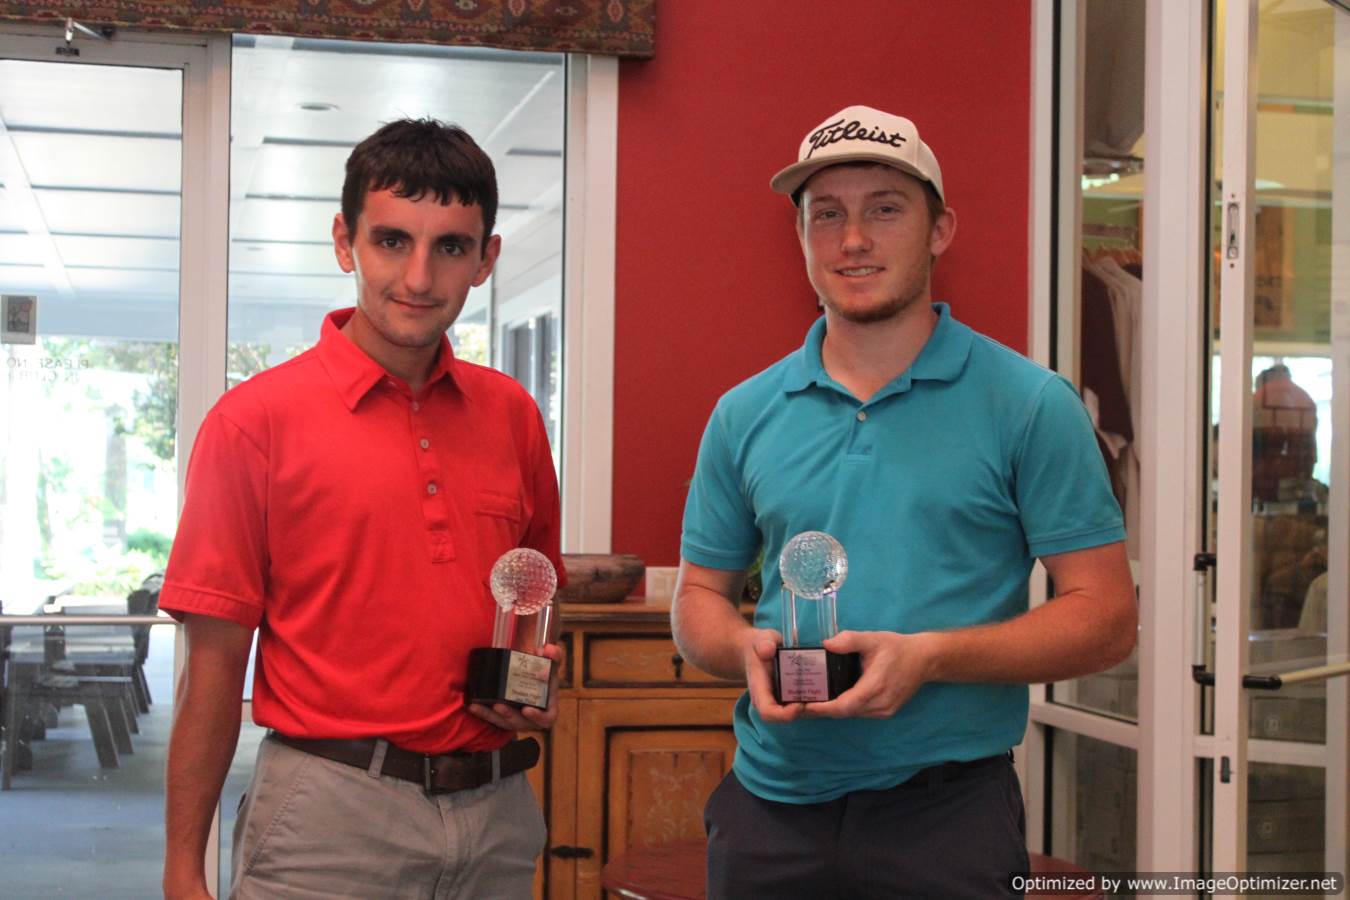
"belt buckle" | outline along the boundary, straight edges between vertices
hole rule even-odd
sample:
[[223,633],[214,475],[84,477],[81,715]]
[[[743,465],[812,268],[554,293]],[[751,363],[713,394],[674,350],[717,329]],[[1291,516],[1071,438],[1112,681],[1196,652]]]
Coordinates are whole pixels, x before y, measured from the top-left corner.
[[[470,754],[466,757],[460,754],[451,754],[440,757],[422,755],[422,785],[425,795],[435,795],[449,793],[464,789],[477,787],[499,780],[501,776],[500,751],[494,751],[490,754]],[[468,783],[463,783],[464,779],[456,779],[462,782],[451,787],[435,784],[437,772],[434,765],[434,759],[441,759],[454,769],[461,759],[471,764],[471,777]]]
[[423,765],[423,785],[424,794],[431,796],[447,792],[447,791],[434,785],[433,780],[434,773],[432,757],[428,755],[423,755],[422,759]]

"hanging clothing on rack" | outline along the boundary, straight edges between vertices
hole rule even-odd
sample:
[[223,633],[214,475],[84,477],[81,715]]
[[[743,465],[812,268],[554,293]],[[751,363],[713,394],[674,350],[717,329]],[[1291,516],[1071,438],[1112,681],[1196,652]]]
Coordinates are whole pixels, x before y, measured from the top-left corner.
[[[1139,493],[1142,483],[1138,446],[1134,430],[1142,419],[1142,344],[1139,340],[1139,317],[1143,304],[1143,283],[1120,266],[1113,254],[1104,254],[1083,260],[1083,358],[1081,362],[1084,390],[1089,390],[1088,372],[1107,393],[1097,395],[1099,424],[1110,421],[1113,428],[1101,425],[1098,433],[1116,434],[1126,440],[1106,460],[1121,508],[1125,514],[1126,546],[1132,560],[1139,558]],[[1104,388],[1110,381],[1103,373],[1114,363],[1123,395],[1123,409],[1115,409],[1102,401],[1107,397],[1119,404],[1118,395]],[[1088,335],[1090,297],[1093,329],[1105,329],[1104,320],[1110,318],[1114,347],[1108,347],[1099,335]],[[1108,313],[1099,301],[1104,288]],[[1103,443],[1110,452],[1113,445],[1103,438]]]

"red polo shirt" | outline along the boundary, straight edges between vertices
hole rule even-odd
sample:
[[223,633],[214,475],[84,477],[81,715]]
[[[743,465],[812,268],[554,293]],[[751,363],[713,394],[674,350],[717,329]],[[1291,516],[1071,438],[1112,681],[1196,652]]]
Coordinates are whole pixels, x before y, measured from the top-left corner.
[[546,434],[535,400],[517,383],[498,371],[456,360],[444,337],[435,371],[418,397],[339,332],[353,311],[344,309],[326,317],[318,346],[233,388],[218,401],[198,432],[188,469],[185,500],[159,603],[170,614],[200,613],[260,629],[252,700],[255,723],[298,737],[385,737],[397,745],[424,753],[500,747],[510,736],[466,712],[463,693],[469,649],[490,645],[495,605],[487,585],[491,567],[501,554],[517,546],[534,547],[552,559],[562,581],[558,488]]

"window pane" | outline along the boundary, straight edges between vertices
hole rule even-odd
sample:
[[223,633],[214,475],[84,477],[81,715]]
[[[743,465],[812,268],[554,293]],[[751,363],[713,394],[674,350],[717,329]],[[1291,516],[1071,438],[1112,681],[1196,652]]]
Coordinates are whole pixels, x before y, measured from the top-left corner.
[[[11,788],[0,794],[0,866],[5,897],[159,897],[164,845],[164,772],[169,731],[173,717],[173,653],[176,625],[148,627],[66,626],[64,638],[68,671],[45,664],[22,628],[14,628],[6,704],[17,702],[15,725],[14,762]],[[132,666],[109,654],[122,641],[144,641],[143,663]],[[144,694],[134,688],[129,679],[143,676]],[[35,628],[37,648],[43,645],[41,630]]]
[[163,843],[163,769],[172,705],[173,626],[81,626],[74,614],[153,614],[177,512],[178,277],[182,86],[180,71],[0,59],[0,294],[5,295],[0,404],[0,596],[4,614],[50,614],[51,626],[0,629],[6,652],[4,675],[0,833],[5,836],[3,891],[12,896],[154,896],[159,890]]
[[[1346,17],[1329,5],[1297,15],[1277,7],[1261,11],[1256,116],[1256,281],[1252,378],[1252,527],[1251,670],[1279,673],[1327,662],[1328,601],[1334,599],[1343,609],[1347,599],[1328,596],[1328,497],[1334,474],[1330,467],[1332,387],[1331,345],[1333,156],[1348,149],[1334,146],[1333,67],[1337,16]],[[1251,735],[1283,740],[1326,741],[1326,683],[1281,689],[1281,697],[1252,697]],[[1250,821],[1257,821],[1257,798],[1251,797]]]
[[[1344,271],[1337,259],[1349,236],[1338,219],[1345,200],[1346,112],[1350,107],[1344,63],[1350,39],[1350,16],[1330,3],[1298,5],[1262,4],[1258,22],[1254,173],[1255,202],[1252,366],[1246,380],[1251,404],[1251,507],[1240,512],[1251,517],[1250,672],[1264,676],[1345,660],[1347,597],[1327,589],[1334,570],[1347,564],[1344,555],[1327,550],[1331,519],[1345,510],[1331,504],[1345,471],[1332,465],[1332,443],[1346,438],[1333,432],[1333,409],[1345,403],[1332,378]],[[1328,824],[1344,816],[1344,797],[1328,796],[1328,769],[1288,764],[1285,757],[1308,749],[1251,741],[1248,784],[1247,829],[1248,868],[1253,872],[1320,871],[1328,868]],[[1287,684],[1278,691],[1249,691],[1249,737],[1266,741],[1329,745],[1328,766],[1345,771],[1344,742],[1328,741],[1346,715],[1345,701],[1328,706],[1328,690],[1343,687],[1338,681]],[[1224,244],[1222,216],[1215,214],[1211,236],[1209,435],[1212,478],[1227,461],[1216,458],[1220,419],[1220,266]],[[1227,101],[1222,61],[1216,54],[1211,199],[1217,214],[1222,196],[1222,119]],[[1211,508],[1226,501],[1214,493]],[[1218,5],[1220,29],[1226,8]]]
[[[1142,524],[1139,517],[1141,486],[1140,432],[1142,415],[1141,376],[1142,235],[1145,150],[1143,138],[1144,3],[1089,0],[1082,8],[1085,17],[1082,163],[1080,190],[1081,247],[1067,248],[1062,265],[1081,267],[1077,296],[1058,300],[1076,304],[1078,328],[1076,360],[1059,360],[1061,371],[1076,372],[1080,393],[1092,419],[1102,457],[1126,522],[1128,554],[1137,573]],[[1111,671],[1052,686],[1053,701],[1132,720],[1138,719],[1137,651]]]
[[1051,855],[1065,859],[1093,872],[1127,872],[1135,870],[1136,844],[1137,754],[1130,749],[1057,729],[1052,731]]
[[1248,787],[1248,870],[1255,873],[1278,872],[1322,872],[1325,868],[1325,769],[1302,766],[1254,763],[1249,766]]
[[[1255,173],[1256,190],[1254,332],[1250,387],[1252,402],[1252,586],[1250,616],[1251,672],[1272,675],[1327,663],[1329,636],[1344,654],[1345,637],[1328,635],[1329,603],[1339,604],[1343,622],[1345,599],[1328,594],[1330,491],[1335,477],[1331,462],[1333,394],[1332,342],[1334,159],[1346,150],[1335,145],[1337,104],[1334,63],[1340,12],[1328,4],[1302,9],[1263,8],[1259,22]],[[1252,738],[1320,743],[1326,741],[1326,683],[1288,686],[1276,694],[1252,693],[1249,731]],[[1219,312],[1221,307],[1219,265],[1212,266],[1210,432],[1219,430]],[[1222,67],[1216,64],[1216,134],[1221,134],[1223,103]],[[1222,146],[1216,144],[1212,173],[1216,182],[1222,172]],[[1218,259],[1222,224],[1216,215],[1212,243]]]
[[176,441],[181,74],[175,71],[0,59],[0,290],[5,295],[0,450],[0,582],[5,613],[34,613],[53,595],[70,594],[124,605],[127,594],[163,567],[176,522]]

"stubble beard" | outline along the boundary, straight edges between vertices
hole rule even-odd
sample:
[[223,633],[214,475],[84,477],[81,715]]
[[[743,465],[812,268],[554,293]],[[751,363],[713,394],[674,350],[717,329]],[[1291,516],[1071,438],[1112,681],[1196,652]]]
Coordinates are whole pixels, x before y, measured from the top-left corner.
[[920,303],[928,287],[927,272],[919,272],[904,283],[896,294],[881,303],[859,308],[855,307],[851,308],[840,305],[824,293],[819,293],[819,299],[826,309],[843,320],[855,324],[871,324],[888,321],[899,318],[909,312]]

